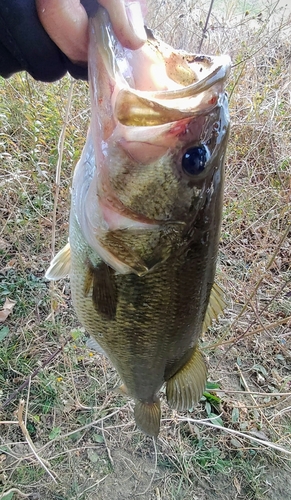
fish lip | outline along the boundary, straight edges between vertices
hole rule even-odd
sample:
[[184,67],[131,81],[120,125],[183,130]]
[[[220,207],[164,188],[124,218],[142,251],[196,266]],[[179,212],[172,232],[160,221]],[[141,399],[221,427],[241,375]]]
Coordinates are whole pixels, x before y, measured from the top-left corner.
[[[165,52],[179,55],[187,63],[195,78],[194,84],[185,85],[178,89],[154,90],[138,90],[134,84],[134,71],[131,64],[131,75],[127,75],[127,70],[121,70],[120,62],[138,57],[138,52],[123,48],[117,40],[110,23],[108,15],[105,9],[99,6],[97,14],[91,21],[90,28],[97,41],[102,59],[110,80],[116,89],[112,98],[112,105],[115,119],[119,121],[116,111],[116,102],[121,98],[120,93],[127,91],[138,98],[145,99],[150,107],[155,103],[171,110],[181,109],[181,100],[185,101],[183,108],[186,117],[196,116],[198,114],[209,113],[216,103],[205,106],[205,102],[195,100],[200,94],[206,93],[205,98],[209,100],[209,89],[213,87],[213,92],[218,98],[224,90],[223,85],[229,74],[231,66],[231,58],[227,55],[214,56],[199,54],[189,54],[183,51],[175,50],[160,40],[154,39],[151,30],[148,30],[148,42],[165,59]],[[175,116],[167,122],[176,121]],[[188,98],[192,98],[191,104]],[[191,64],[195,65],[192,69]],[[133,112],[134,106],[130,111]]]
[[[224,93],[224,83],[229,74],[231,66],[231,61],[229,55],[223,55],[219,56],[198,56],[198,59],[207,57],[212,63],[211,73],[205,75],[202,79],[195,82],[180,89],[171,90],[171,89],[156,91],[139,90],[124,83],[115,94],[112,100],[112,106],[114,110],[115,119],[122,124],[129,126],[150,126],[177,122],[183,119],[190,119],[196,116],[207,115],[218,106],[220,98]],[[157,121],[151,121],[151,117],[153,110],[157,113],[157,118],[152,118]],[[144,118],[140,121],[139,115],[144,115]],[[118,81],[118,75],[114,81]],[[145,113],[149,111],[148,117]]]
[[231,66],[231,61],[230,56],[222,54],[224,55],[217,56],[193,55],[193,62],[197,62],[202,59],[207,59],[213,66],[212,72],[208,74],[203,78],[192,84],[188,85],[181,89],[175,90],[166,90],[151,92],[143,91],[143,94],[147,94],[153,98],[158,99],[174,99],[183,98],[191,96],[192,97],[207,90],[211,87],[220,82],[224,82],[227,78],[230,72]]

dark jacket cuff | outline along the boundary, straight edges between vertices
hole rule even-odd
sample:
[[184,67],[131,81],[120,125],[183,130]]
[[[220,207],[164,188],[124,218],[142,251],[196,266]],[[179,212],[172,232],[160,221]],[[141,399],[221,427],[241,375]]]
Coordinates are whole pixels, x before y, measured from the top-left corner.
[[[58,80],[68,71],[75,78],[84,80],[88,78],[88,71],[86,66],[83,67],[73,63],[67,58],[50,38],[42,26],[38,18],[35,4],[35,0],[0,0],[0,75],[6,78],[16,72],[26,70],[34,79],[49,82]],[[92,6],[92,0],[88,3]],[[94,6],[98,3],[94,0]]]

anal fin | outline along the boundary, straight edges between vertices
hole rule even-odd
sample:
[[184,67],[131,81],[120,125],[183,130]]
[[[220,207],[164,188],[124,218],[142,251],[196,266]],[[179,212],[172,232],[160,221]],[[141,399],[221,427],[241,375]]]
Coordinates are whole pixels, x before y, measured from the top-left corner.
[[71,261],[71,256],[70,243],[68,242],[56,255],[52,260],[48,269],[45,274],[45,278],[49,280],[57,280],[61,279],[65,277],[70,273]]
[[188,361],[178,372],[167,381],[166,386],[166,395],[168,403],[172,407],[181,411],[190,409],[199,401],[203,394],[207,379],[207,368],[203,356],[197,347]]
[[140,430],[147,434],[147,435],[157,437],[159,433],[160,425],[161,413],[160,402],[158,398],[155,398],[153,402],[144,402],[137,399],[134,409],[134,415],[136,423]]

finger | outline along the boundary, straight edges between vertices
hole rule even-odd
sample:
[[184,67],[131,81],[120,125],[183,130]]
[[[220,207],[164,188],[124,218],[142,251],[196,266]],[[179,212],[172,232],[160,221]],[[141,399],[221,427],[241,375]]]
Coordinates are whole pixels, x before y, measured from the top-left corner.
[[[146,40],[146,34],[144,28],[143,16],[141,2],[137,0],[99,0],[99,4],[103,6],[108,11],[113,28],[116,35],[122,45],[131,49],[137,49],[141,47]],[[144,0],[142,1],[143,7],[145,4]]]
[[78,0],[36,0],[36,5],[39,18],[44,28],[50,37],[56,44],[68,57],[71,60],[78,63],[87,61],[88,43],[88,18],[85,10]]

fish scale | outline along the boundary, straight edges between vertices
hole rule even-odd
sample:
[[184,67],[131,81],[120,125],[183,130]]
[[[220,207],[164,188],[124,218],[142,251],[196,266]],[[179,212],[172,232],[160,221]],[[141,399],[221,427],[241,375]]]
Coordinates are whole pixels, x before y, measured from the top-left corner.
[[187,410],[199,401],[206,383],[207,367],[197,344],[202,333],[222,311],[224,306],[221,289],[214,282],[221,221],[224,171],[223,166],[229,127],[227,100],[224,89],[231,62],[227,56],[198,56],[175,50],[149,34],[149,39],[141,49],[132,52],[122,47],[116,39],[105,10],[100,7],[90,23],[89,68],[92,102],[92,121],[86,144],[73,179],[69,243],[53,260],[46,276],[54,280],[69,272],[74,306],[79,319],[91,336],[90,344],[105,353],[117,371],[123,383],[122,390],[135,400],[134,415],[138,427],[147,434],[157,436],[159,432],[161,412],[158,392],[165,382],[167,401],[174,409]]

